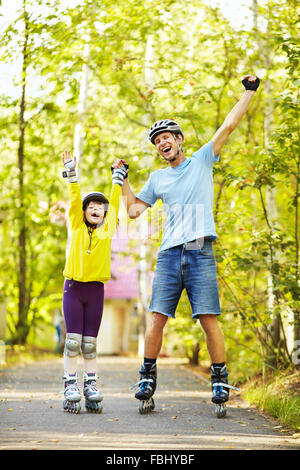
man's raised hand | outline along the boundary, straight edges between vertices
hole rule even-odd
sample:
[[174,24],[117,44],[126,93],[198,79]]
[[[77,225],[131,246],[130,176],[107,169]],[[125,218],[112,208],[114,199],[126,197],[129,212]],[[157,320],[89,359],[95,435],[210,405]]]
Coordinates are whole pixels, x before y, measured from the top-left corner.
[[242,80],[242,84],[243,84],[246,90],[256,91],[260,83],[260,79],[258,77],[250,75],[246,75],[248,76],[244,76]]

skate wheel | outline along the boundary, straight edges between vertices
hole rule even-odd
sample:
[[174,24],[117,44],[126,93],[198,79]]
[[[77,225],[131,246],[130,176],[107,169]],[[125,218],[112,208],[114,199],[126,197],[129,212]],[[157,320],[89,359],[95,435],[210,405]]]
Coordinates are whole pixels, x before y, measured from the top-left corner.
[[80,413],[81,408],[79,402],[71,402],[67,400],[66,399],[63,403],[63,407],[65,411],[76,414]]
[[142,400],[139,405],[139,413],[142,414],[147,414],[154,410],[155,406],[155,404],[153,398],[151,398],[147,400]]
[[97,402],[88,402],[90,403],[86,403],[86,408],[87,412],[95,413],[97,414],[101,414],[103,409],[103,407],[101,403]]
[[226,405],[224,404],[217,404],[215,409],[215,413],[217,417],[218,418],[222,418],[226,416]]
[[80,413],[81,408],[79,403],[75,403],[75,407],[74,405],[72,412],[76,414]]

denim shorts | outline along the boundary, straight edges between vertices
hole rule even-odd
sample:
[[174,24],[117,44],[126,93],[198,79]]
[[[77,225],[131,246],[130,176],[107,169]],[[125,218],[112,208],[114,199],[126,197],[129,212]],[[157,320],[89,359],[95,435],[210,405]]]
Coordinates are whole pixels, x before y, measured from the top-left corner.
[[183,290],[186,289],[187,294],[192,308],[192,318],[196,318],[200,315],[205,314],[210,314],[221,315],[220,308],[215,259],[211,240],[205,239],[201,249],[189,249],[186,244],[173,247],[159,252],[152,287],[152,296],[149,311],[163,314],[175,318],[175,312]]

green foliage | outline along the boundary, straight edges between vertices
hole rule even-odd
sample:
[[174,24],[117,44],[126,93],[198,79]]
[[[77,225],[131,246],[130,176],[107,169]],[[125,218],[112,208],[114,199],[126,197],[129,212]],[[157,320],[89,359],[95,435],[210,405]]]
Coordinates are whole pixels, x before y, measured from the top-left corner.
[[[83,1],[70,8],[64,7],[63,2],[41,0],[37,2],[24,1],[24,7],[16,19],[1,36],[1,61],[17,65],[17,58],[23,54],[26,66],[24,166],[24,190],[21,202],[18,181],[18,157],[20,101],[4,94],[0,95],[1,185],[1,237],[5,239],[7,249],[1,251],[2,296],[7,298],[9,336],[13,340],[18,336],[19,222],[24,220],[26,231],[26,319],[27,333],[51,322],[54,309],[59,308],[67,233],[65,222],[66,203],[66,187],[60,176],[61,170],[60,153],[67,148],[72,149],[76,123],[82,123],[84,139],[80,167],[82,192],[98,189],[108,194],[110,189],[110,166],[115,157],[126,158],[130,165],[130,181],[135,192],[140,189],[152,171],[164,165],[147,141],[145,132],[152,122],[161,117],[172,117],[181,123],[185,136],[184,149],[187,157],[209,140],[243,92],[241,77],[248,72],[257,73],[262,80],[250,110],[230,138],[214,171],[215,193],[215,216],[218,238],[215,250],[223,315],[221,319],[227,342],[228,360],[236,366],[238,378],[247,377],[256,367],[261,367],[270,355],[276,357],[277,364],[291,362],[283,327],[285,311],[293,312],[295,337],[299,339],[299,115],[299,42],[296,30],[298,18],[295,2],[268,1],[258,7],[260,29],[233,29],[218,9],[201,2],[179,0]],[[207,358],[204,335],[199,325],[191,321],[188,303],[184,295],[169,335],[175,330],[178,340],[176,348],[191,357],[198,343],[202,360]],[[160,209],[157,204],[149,213],[152,222],[158,220],[157,230],[148,250],[149,266],[154,267],[157,248],[162,227]],[[84,114],[79,109],[82,70],[85,62],[88,66],[88,93]],[[273,319],[280,317],[280,342],[274,337]],[[21,97],[21,71],[19,67],[15,82],[16,96]],[[277,216],[270,210],[269,195],[272,189],[275,195]],[[29,38],[26,58],[23,52],[25,19]],[[272,103],[272,129],[267,129],[267,117]],[[86,44],[90,50],[88,56],[84,53]],[[141,241],[132,239],[133,246]],[[145,54],[151,49],[151,59]],[[275,299],[270,308],[270,296]]]
[[299,373],[292,374],[288,369],[285,373],[281,371],[271,377],[266,381],[258,383],[255,380],[249,383],[244,392],[244,397],[250,404],[255,406],[262,411],[272,416],[285,426],[287,426],[299,432],[300,428],[300,407],[299,386]]

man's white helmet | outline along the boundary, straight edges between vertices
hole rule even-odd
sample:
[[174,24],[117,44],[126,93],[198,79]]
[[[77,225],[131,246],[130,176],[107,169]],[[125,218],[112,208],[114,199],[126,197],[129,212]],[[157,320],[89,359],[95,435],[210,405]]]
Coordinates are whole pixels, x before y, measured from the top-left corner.
[[150,142],[154,145],[154,140],[156,136],[163,132],[169,132],[177,134],[181,134],[183,139],[184,139],[183,133],[179,125],[174,121],[169,119],[164,119],[166,120],[161,120],[154,123],[151,127],[149,131],[149,138]]

